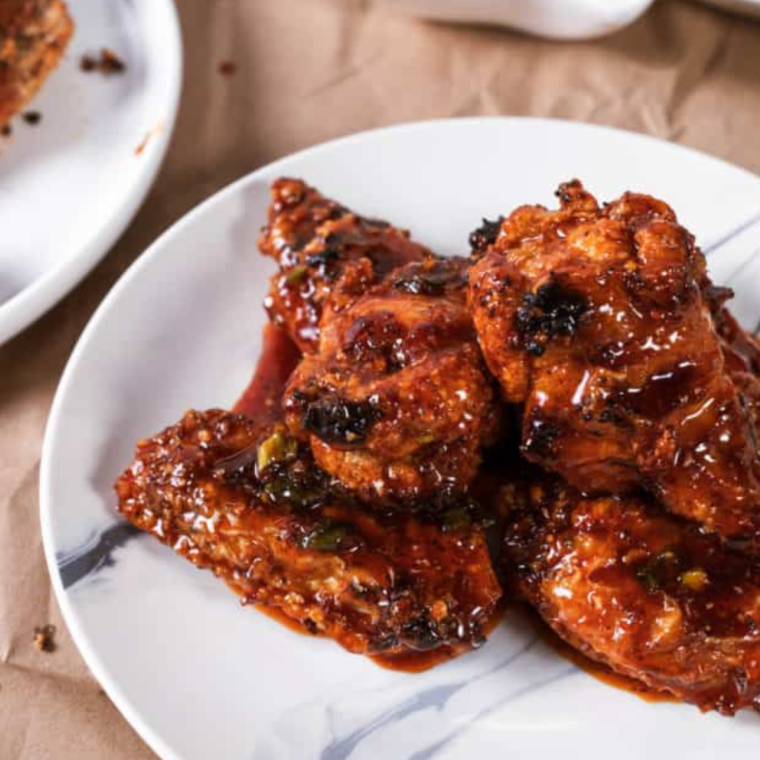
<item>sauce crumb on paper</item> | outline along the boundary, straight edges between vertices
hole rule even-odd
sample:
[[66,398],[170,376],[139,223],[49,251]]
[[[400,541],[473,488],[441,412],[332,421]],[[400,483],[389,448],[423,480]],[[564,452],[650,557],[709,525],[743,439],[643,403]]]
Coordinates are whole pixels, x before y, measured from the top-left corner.
[[47,624],[47,625],[35,627],[33,641],[33,646],[40,652],[50,653],[54,652],[56,648],[55,637],[56,629],[54,625]]

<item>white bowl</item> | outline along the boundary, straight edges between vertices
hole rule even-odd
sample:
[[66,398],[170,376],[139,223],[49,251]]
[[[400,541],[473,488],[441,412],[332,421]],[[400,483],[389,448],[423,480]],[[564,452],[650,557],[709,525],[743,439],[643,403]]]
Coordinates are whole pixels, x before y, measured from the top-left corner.
[[630,24],[642,15],[655,0],[377,0],[400,11],[437,20],[504,25],[532,34],[549,38],[569,40],[596,38],[612,33]]

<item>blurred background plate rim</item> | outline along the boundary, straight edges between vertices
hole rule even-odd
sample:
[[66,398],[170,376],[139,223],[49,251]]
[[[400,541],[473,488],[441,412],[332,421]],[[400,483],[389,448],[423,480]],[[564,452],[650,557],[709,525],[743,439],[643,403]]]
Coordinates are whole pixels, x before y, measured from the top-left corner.
[[[161,139],[140,157],[143,162],[138,178],[131,186],[118,207],[114,208],[110,216],[93,224],[94,231],[78,250],[67,251],[61,260],[0,304],[0,344],[9,341],[42,316],[70,292],[104,258],[132,221],[153,186],[170,144],[179,108],[183,76],[183,47],[178,13],[174,0],[138,0],[143,13],[150,13],[169,21],[163,33],[161,50],[162,70],[166,76],[164,87],[169,95],[161,121]],[[54,71],[52,81],[44,83],[43,88],[56,86]],[[75,16],[75,33],[77,20]]]

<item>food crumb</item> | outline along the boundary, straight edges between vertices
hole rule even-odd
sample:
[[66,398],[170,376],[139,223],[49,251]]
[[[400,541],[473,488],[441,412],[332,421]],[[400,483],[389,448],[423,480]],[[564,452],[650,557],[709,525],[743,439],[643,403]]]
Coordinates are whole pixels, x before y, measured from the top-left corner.
[[219,73],[224,76],[230,76],[234,75],[237,69],[236,64],[233,62],[228,60],[220,62],[218,69]]
[[54,637],[56,632],[55,626],[48,624],[49,625],[39,626],[35,628],[33,640],[33,645],[38,652],[52,653],[56,648]]
[[34,126],[38,124],[42,119],[42,114],[37,111],[27,111],[22,116],[23,120],[28,124]]
[[159,124],[147,133],[142,141],[135,150],[135,155],[139,156],[142,155],[151,139],[161,133],[163,129],[163,125],[159,123]]
[[93,71],[97,69],[99,64],[97,60],[93,57],[87,54],[82,56],[80,62],[80,66],[81,70],[88,73]]
[[99,57],[88,54],[83,55],[80,61],[80,69],[88,74],[96,71],[108,76],[112,74],[120,74],[126,71],[127,67],[125,63],[111,48],[106,47],[101,49]]
[[104,74],[119,73],[123,73],[126,69],[126,65],[122,59],[110,48],[104,48],[101,50],[100,69]]
[[4,137],[10,137],[12,134],[12,127],[10,124],[6,124],[1,127],[0,128],[0,134]]

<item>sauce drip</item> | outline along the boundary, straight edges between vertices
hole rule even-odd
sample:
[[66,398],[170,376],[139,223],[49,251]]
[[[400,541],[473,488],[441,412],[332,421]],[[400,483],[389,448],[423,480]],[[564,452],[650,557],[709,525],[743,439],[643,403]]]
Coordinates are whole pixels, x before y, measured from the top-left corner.
[[[461,654],[471,651],[470,647],[458,648],[450,646],[446,646],[426,651],[413,651],[396,655],[371,655],[370,659],[378,665],[386,669],[413,674],[423,672],[452,659]],[[483,634],[486,638],[503,619],[509,606],[501,601],[483,626]]]
[[[418,673],[423,672],[456,657],[460,652],[451,647],[441,647],[434,650],[415,652],[410,652],[394,656],[379,654],[368,656],[375,664],[386,669],[408,673]],[[294,633],[311,637],[325,638],[325,634],[317,631],[311,631],[299,621],[286,615],[281,609],[256,605],[257,610]]]
[[[469,646],[459,649],[449,646],[426,651],[411,651],[397,655],[379,654],[369,655],[369,659],[382,668],[399,672],[414,674],[423,672],[452,659],[470,650]],[[303,623],[296,619],[290,617],[279,608],[254,605],[256,610],[294,633],[311,637],[325,638],[325,634],[318,631],[308,629]],[[501,621],[507,610],[507,604],[500,603],[483,627],[484,636],[488,636]],[[235,593],[240,595],[240,589],[233,584],[227,584]]]
[[285,332],[274,323],[267,323],[263,331],[261,354],[250,382],[233,408],[233,412],[245,415],[261,424],[277,421],[282,416],[281,398],[288,379],[300,359],[301,353]]
[[648,702],[679,702],[674,696],[667,692],[656,690],[637,680],[617,673],[605,665],[588,658],[557,635],[533,612],[529,610],[528,615],[535,629],[546,644],[562,657],[575,665],[592,677],[605,684],[630,693]]
[[370,655],[369,659],[379,666],[385,669],[412,674],[420,673],[455,658],[459,654],[466,650],[458,650],[453,647],[447,646],[425,651],[413,651],[396,655]]

